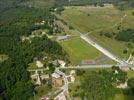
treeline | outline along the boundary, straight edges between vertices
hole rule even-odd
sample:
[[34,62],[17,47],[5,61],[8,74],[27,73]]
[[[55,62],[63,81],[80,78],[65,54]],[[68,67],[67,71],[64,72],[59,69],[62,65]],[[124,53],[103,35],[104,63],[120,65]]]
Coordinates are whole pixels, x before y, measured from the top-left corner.
[[109,38],[113,38],[117,40],[129,43],[134,43],[134,30],[132,29],[126,29],[128,30],[124,30],[117,32],[113,32],[109,33],[111,32],[107,33],[99,33],[102,37],[103,35]]
[[91,5],[98,6],[104,6],[105,3],[113,4],[114,5],[120,9],[126,9],[133,8],[134,6],[134,1],[132,0],[56,0],[57,2],[56,1],[56,6],[60,6],[59,7],[64,5],[68,6],[66,5],[77,6]]

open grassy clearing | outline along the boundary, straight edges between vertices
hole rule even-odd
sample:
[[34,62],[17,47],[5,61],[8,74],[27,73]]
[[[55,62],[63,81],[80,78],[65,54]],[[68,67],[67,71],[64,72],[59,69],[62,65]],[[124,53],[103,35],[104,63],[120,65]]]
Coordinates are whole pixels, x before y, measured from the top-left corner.
[[134,24],[133,19],[134,21],[134,17],[132,15],[132,11],[134,10],[121,11],[111,5],[109,5],[105,7],[99,7],[85,6],[81,6],[73,7],[75,6],[69,7],[65,7],[65,10],[63,11],[61,16],[69,23],[76,27],[77,28],[81,31],[83,32],[87,32],[96,30],[103,31],[117,31],[117,27],[113,27],[117,24],[118,25],[120,21],[121,23],[121,19],[125,14],[127,15],[124,19],[122,23],[122,25],[123,29],[128,28],[133,28]]
[[70,57],[71,62],[74,64],[80,64],[82,60],[91,59],[95,60],[96,58],[102,55],[101,53],[91,46],[84,41],[82,40],[78,37],[74,38],[73,38],[66,41],[60,42],[60,43],[64,48],[69,55]]
[[96,7],[85,6],[83,7],[80,6],[76,7],[66,7],[65,11],[62,12],[62,17],[66,20],[71,24],[77,28],[81,31],[84,32],[93,31],[99,29],[99,30],[101,29],[102,30],[110,27],[115,25],[115,23],[117,23],[123,15],[124,14],[119,12],[121,11],[119,11],[115,8],[110,6],[111,7],[102,7],[104,8]]
[[[117,56],[119,56],[119,57],[127,60],[130,54],[131,50],[131,49],[128,48],[125,44],[118,41],[114,39],[106,38],[108,37],[98,35],[97,32],[95,35],[94,33],[89,35],[91,37],[102,46],[105,48],[106,48],[111,52]],[[123,54],[123,50],[126,50],[124,49],[129,49],[129,50],[128,54]]]
[[121,11],[111,5],[109,5],[105,7],[100,7],[84,6],[80,6],[74,7],[76,6],[69,7],[65,7],[65,10],[62,12],[61,17],[70,24],[81,31],[81,32],[85,33],[93,31],[91,32],[93,33],[89,35],[100,44],[111,52],[120,57],[124,59],[127,59],[131,51],[130,49],[127,55],[124,55],[122,51],[129,48],[122,42],[117,41],[113,39],[109,39],[109,38],[102,36],[100,36],[96,33],[103,32],[114,32],[118,31],[117,28],[123,17],[126,13],[126,17],[125,17],[122,22],[121,29],[129,29],[127,28],[133,29],[134,25],[134,18],[132,15],[132,11],[134,10],[129,10]]

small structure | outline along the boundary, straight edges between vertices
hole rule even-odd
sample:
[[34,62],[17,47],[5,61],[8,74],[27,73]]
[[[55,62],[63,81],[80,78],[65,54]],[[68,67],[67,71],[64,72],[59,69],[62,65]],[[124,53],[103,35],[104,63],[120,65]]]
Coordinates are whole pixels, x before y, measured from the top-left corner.
[[32,80],[34,81],[36,85],[41,85],[41,79],[38,73],[37,73],[33,75],[31,75]]
[[94,65],[95,63],[95,61],[93,60],[82,60],[81,64],[84,65]]
[[40,61],[36,61],[36,64],[38,68],[42,68],[43,66],[43,65]]
[[75,70],[71,70],[70,73],[71,74],[67,77],[68,81],[68,82],[73,83],[75,81],[75,77],[76,73]]
[[75,81],[75,77],[70,75],[67,77],[68,82],[70,83],[74,83]]
[[74,76],[76,73],[76,71],[75,70],[71,70],[70,72],[71,73],[69,74]]
[[60,87],[64,85],[64,82],[62,78],[58,73],[54,72],[51,76],[52,76],[52,84],[56,87]]
[[59,36],[57,37],[57,41],[63,41],[68,39],[68,36],[66,35],[64,36]]
[[122,83],[116,87],[119,88],[124,89],[128,87],[127,82],[123,83]]
[[62,60],[58,60],[58,62],[60,65],[60,67],[65,67],[66,63]]
[[42,75],[40,75],[41,80],[48,79],[49,79],[49,75],[48,74],[44,75],[46,74]]
[[46,23],[43,19],[43,21],[35,23],[35,25],[40,26],[44,25]]
[[42,100],[49,100],[49,97],[43,96],[39,99]]

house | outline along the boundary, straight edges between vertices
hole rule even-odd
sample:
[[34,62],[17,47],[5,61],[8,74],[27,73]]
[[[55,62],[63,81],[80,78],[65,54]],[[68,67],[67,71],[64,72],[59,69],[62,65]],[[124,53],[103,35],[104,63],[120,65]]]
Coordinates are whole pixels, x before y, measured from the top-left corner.
[[63,41],[68,39],[68,36],[66,35],[64,36],[59,36],[57,37],[57,41]]
[[41,61],[36,61],[36,64],[38,68],[42,68],[43,67],[43,63],[42,65]]
[[71,73],[69,74],[74,76],[76,73],[76,71],[75,70],[71,70],[70,72]]
[[36,85],[41,85],[41,79],[38,73],[37,74],[31,75],[32,80],[34,81]]
[[65,67],[66,63],[62,60],[58,60],[58,62],[60,65],[60,67]]
[[61,76],[62,75],[57,74],[59,73],[54,72],[51,76],[52,76],[52,84],[56,87],[60,87],[64,85],[64,82]]
[[67,77],[68,81],[68,82],[72,83],[75,82],[75,77],[76,73],[75,70],[71,70],[70,73],[71,74]]
[[70,75],[66,77],[68,78],[67,79],[69,83],[74,83],[75,81],[75,77]]
[[124,89],[128,87],[127,82],[123,83],[122,83],[117,86],[117,88],[119,88]]

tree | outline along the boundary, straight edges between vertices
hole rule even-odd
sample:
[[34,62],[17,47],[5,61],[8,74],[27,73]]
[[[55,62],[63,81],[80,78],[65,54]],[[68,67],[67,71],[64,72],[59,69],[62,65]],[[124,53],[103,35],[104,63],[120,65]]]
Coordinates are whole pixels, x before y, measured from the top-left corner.
[[127,54],[128,52],[127,48],[126,50],[125,48],[123,51],[123,54]]
[[128,85],[131,89],[133,94],[134,94],[134,78],[132,78],[128,80]]
[[134,16],[134,10],[132,13],[132,16]]

